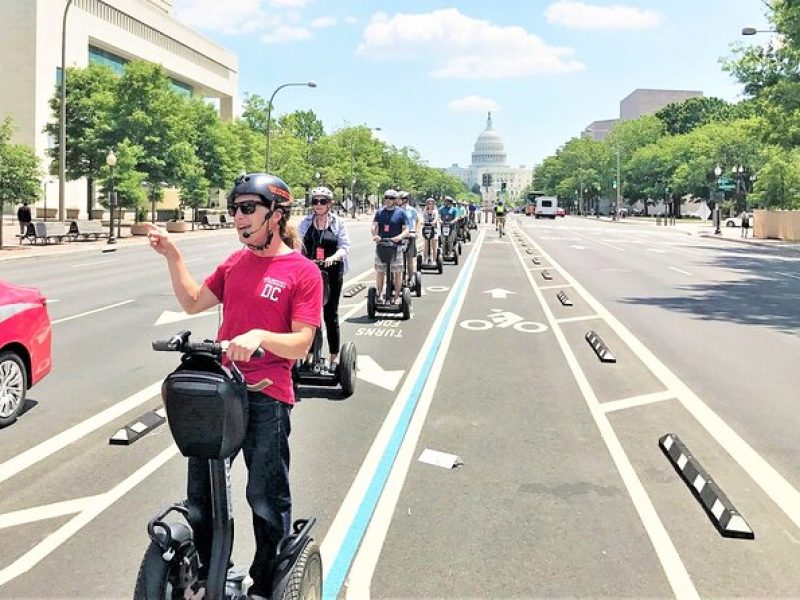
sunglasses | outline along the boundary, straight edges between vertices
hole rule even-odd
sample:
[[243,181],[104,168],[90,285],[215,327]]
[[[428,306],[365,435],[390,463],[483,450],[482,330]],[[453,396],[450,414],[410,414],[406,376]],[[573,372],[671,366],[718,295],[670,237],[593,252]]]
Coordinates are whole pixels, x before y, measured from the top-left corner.
[[243,215],[250,215],[254,213],[258,205],[264,205],[260,202],[254,201],[245,201],[238,203],[232,203],[228,205],[228,212],[231,217],[235,217],[237,210],[240,210]]
[[329,202],[327,198],[315,198],[310,201],[313,206],[320,205],[324,206],[328,204]]
[[397,200],[397,197],[391,196],[386,196],[385,195],[384,200]]

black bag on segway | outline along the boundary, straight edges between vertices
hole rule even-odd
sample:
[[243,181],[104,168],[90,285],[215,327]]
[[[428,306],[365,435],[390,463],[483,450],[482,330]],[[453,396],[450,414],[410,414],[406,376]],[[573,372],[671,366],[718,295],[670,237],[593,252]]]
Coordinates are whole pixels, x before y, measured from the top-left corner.
[[169,426],[177,446],[184,456],[206,459],[221,459],[231,457],[243,444],[247,427],[247,409],[248,405],[246,385],[238,369],[228,370],[210,355],[195,354],[182,357],[181,365],[164,380],[161,391]]

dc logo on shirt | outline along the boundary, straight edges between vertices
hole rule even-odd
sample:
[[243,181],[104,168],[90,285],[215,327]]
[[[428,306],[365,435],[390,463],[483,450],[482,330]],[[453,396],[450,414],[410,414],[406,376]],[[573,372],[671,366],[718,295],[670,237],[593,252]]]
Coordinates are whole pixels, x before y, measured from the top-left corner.
[[278,302],[281,293],[287,284],[285,282],[269,277],[265,277],[264,281],[264,285],[260,294],[261,297],[266,298],[274,302]]

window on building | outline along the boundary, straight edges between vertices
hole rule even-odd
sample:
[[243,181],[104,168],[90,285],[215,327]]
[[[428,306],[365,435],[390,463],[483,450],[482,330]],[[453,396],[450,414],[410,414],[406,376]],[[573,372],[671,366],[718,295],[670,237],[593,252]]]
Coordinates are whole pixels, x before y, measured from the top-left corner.
[[107,51],[93,46],[89,46],[89,64],[101,64],[111,67],[117,74],[122,75],[124,70],[125,64],[129,61],[125,59]]
[[61,67],[56,67],[56,76],[55,78],[57,87],[61,85],[63,77],[63,75]]
[[187,97],[192,96],[194,90],[192,86],[178,80],[171,78],[170,81],[172,90],[179,94]]

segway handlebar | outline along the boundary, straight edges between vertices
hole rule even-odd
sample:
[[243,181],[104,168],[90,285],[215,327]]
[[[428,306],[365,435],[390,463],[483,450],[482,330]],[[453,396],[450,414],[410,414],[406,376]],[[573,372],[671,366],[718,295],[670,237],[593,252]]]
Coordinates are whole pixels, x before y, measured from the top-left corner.
[[[154,351],[167,351],[180,352],[185,354],[202,353],[210,354],[218,358],[225,354],[229,343],[228,341],[224,341],[218,342],[210,340],[205,340],[202,342],[191,342],[189,338],[192,332],[184,330],[177,333],[167,340],[156,340],[152,341],[152,347]],[[265,356],[265,351],[259,347],[253,355],[256,358],[261,358]]]

